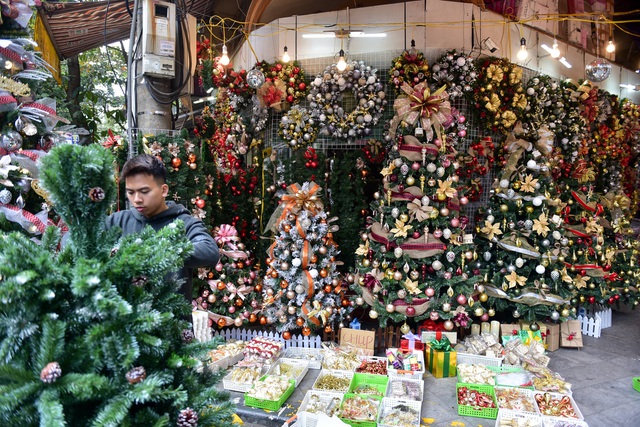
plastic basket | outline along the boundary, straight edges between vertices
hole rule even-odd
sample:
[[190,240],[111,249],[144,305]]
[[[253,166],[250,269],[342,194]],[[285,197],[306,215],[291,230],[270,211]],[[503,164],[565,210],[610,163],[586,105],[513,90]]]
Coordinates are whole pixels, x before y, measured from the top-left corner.
[[[348,392],[356,394],[367,394],[381,398],[385,397],[389,378],[385,376],[372,374],[355,373],[351,382]],[[379,394],[373,394],[364,392],[358,389],[363,385],[369,388],[375,389]]]
[[634,377],[633,380],[633,387],[636,391],[640,392],[640,377]]
[[463,353],[457,352],[457,364],[478,364],[488,366],[495,366],[497,367],[502,366],[503,357],[498,358],[486,356]]
[[397,352],[401,352],[405,354],[411,354],[417,357],[419,365],[422,369],[409,371],[407,370],[402,370],[394,369],[390,363],[387,364],[387,370],[389,376],[396,375],[407,375],[414,378],[419,379],[423,377],[425,373],[425,360],[423,351],[408,350],[392,348],[388,350],[390,350],[397,354]]
[[[347,393],[351,384],[351,382],[355,373],[346,371],[338,371],[322,369],[312,387],[312,390],[330,391],[332,392]],[[346,387],[338,389],[323,389],[318,387],[322,379],[328,375],[332,375],[336,377],[348,379],[349,383]]]
[[[503,365],[499,367],[491,366],[487,366],[487,368],[495,373],[495,386],[512,387],[516,387],[530,390],[534,390],[532,381],[531,376],[525,369],[520,366],[512,365]],[[509,373],[524,373],[529,379],[530,385],[510,386],[512,385],[499,384],[499,376],[503,374],[507,374]]]
[[[539,415],[536,403],[533,396],[534,391],[522,388],[495,386],[494,391],[497,405],[499,409],[504,409],[516,412],[527,413],[531,415]],[[531,411],[512,407],[517,403],[509,400],[502,403],[499,397],[501,393],[516,393],[520,396],[522,400],[526,400],[531,408]]]
[[[358,356],[361,362],[378,363],[383,367],[382,372],[375,375],[382,375],[387,376],[387,357],[367,356]],[[361,366],[357,367],[355,371],[358,373],[375,374],[370,372],[364,372],[360,370]]]
[[589,427],[587,423],[584,421],[573,419],[554,417],[550,417],[542,416],[543,424],[544,427]]
[[309,364],[307,361],[297,359],[281,358],[276,363],[272,365],[267,374],[272,375],[287,375],[284,373],[282,373],[280,368],[282,364],[290,365],[296,372],[300,372],[296,377],[291,376],[289,377],[295,381],[296,386],[300,384],[300,383],[307,373]]
[[528,413],[499,409],[496,421],[495,427],[507,426],[520,427],[543,427],[543,419],[538,415],[528,414]]
[[298,410],[298,422],[300,422],[302,427],[315,427],[319,417],[318,413],[314,412],[308,412],[307,410],[312,400],[312,396],[316,396],[318,400],[318,407],[326,408],[331,404],[334,399],[338,399],[333,409],[335,414],[339,409],[345,393],[340,393],[308,390]]
[[572,406],[576,415],[576,418],[565,417],[561,417],[557,415],[553,414],[547,414],[540,409],[539,405],[537,405],[538,412],[544,417],[548,416],[555,418],[560,418],[566,420],[585,420],[579,409],[575,401],[572,396],[564,394],[551,392],[543,392],[535,391],[534,394],[534,401],[537,395],[549,394],[553,399],[559,399],[565,397],[569,398]]
[[297,347],[289,347],[285,352],[284,357],[291,359],[298,359],[305,360],[309,362],[309,369],[321,369],[321,365],[323,356],[320,349],[313,348]]
[[[246,406],[260,408],[269,410],[274,411],[278,410],[293,392],[295,388],[295,381],[290,379],[289,380],[289,386],[282,395],[277,401],[264,400],[249,396],[246,392],[244,396],[244,401]],[[264,381],[268,377],[265,375],[258,381],[254,384],[254,388],[260,382]]]
[[390,419],[385,420],[385,418],[390,412],[399,407],[404,407],[413,410],[417,413],[414,422],[411,424],[419,427],[421,419],[421,414],[422,402],[407,400],[401,400],[388,398],[384,398],[381,403],[378,419],[377,427],[396,427],[399,425],[392,423]]
[[223,379],[223,388],[227,390],[233,391],[244,392],[248,391],[253,385],[253,384],[257,379],[245,382],[240,382],[232,380],[231,378],[235,369],[248,369],[241,367],[236,367],[226,375]]
[[[416,400],[421,402],[423,400],[424,392],[424,381],[421,379],[398,377],[390,377],[387,387],[386,397],[398,400]],[[418,390],[419,395],[415,397],[418,399],[412,399],[406,390],[407,387],[412,387]],[[398,394],[394,396],[395,384],[399,383],[402,388]]]
[[[466,405],[458,404],[458,414],[464,416],[468,416],[480,418],[496,419],[498,411],[498,408],[483,408]],[[458,392],[461,387],[465,387],[469,389],[490,395],[495,403],[495,395],[492,386],[487,385],[465,384],[458,383],[456,387],[456,396],[458,396]]]
[[[470,384],[491,385],[491,386],[495,385],[495,372],[487,366],[478,364],[473,364],[481,369],[485,369],[486,376],[489,381],[493,381],[493,383],[487,383],[481,384],[468,381],[465,381],[466,378],[462,375],[460,367],[463,366],[472,366],[465,363],[458,363],[456,368],[457,370],[457,382],[459,383]],[[461,370],[464,371],[464,368]]]
[[215,373],[216,372],[222,369],[227,369],[229,366],[229,356],[227,356],[212,362],[211,362],[206,365],[208,370]]
[[340,411],[338,418],[344,422],[354,427],[376,427],[378,416],[379,411],[382,399],[378,397],[374,396],[364,395],[369,399],[377,400],[378,404],[374,420],[370,421],[350,420],[352,419],[344,418],[341,413],[344,404],[348,399],[360,395],[352,393],[348,393],[344,395],[343,400],[341,404]]

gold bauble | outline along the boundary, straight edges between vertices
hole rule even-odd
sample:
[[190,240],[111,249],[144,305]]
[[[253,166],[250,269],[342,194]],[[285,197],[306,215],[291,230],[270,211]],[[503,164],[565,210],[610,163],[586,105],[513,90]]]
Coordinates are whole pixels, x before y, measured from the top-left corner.
[[405,222],[403,223],[407,223],[409,220],[409,218],[407,214],[401,214],[399,217],[400,221]]
[[364,258],[366,259],[363,259],[361,263],[362,263],[363,267],[369,267],[370,265],[370,260],[368,258]]
[[515,190],[519,190],[521,186],[521,185],[520,181],[517,181],[512,184],[512,188]]
[[500,211],[503,212],[508,212],[509,209],[508,206],[509,205],[503,204],[501,205],[500,206]]
[[525,211],[526,209],[526,212],[530,214],[534,212],[534,210],[533,206],[526,206]]
[[485,293],[481,293],[478,298],[480,302],[486,302],[488,299],[488,295]]
[[561,316],[564,317],[568,317],[570,313],[570,311],[568,309],[564,308],[561,312]]
[[596,285],[593,283],[589,283],[588,286],[588,288],[592,290],[596,288]]
[[447,199],[446,195],[443,193],[438,193],[437,196],[437,200],[439,201],[443,201]]
[[415,184],[415,178],[411,176],[408,176],[405,181],[407,185],[412,186]]
[[492,308],[487,311],[487,312],[490,317],[496,316],[495,315],[495,310]]

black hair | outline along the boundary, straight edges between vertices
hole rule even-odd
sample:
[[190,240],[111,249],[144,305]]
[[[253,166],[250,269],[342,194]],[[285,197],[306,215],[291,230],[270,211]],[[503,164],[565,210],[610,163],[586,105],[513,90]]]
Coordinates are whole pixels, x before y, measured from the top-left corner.
[[154,156],[149,154],[141,154],[128,160],[124,165],[120,175],[121,180],[125,180],[129,177],[134,175],[143,174],[151,175],[154,179],[163,183],[166,183],[166,169],[164,164],[161,160]]

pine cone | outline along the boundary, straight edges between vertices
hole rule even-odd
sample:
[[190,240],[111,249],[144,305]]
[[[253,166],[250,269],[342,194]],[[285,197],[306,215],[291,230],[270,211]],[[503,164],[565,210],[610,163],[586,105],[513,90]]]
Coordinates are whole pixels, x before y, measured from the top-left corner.
[[194,333],[192,329],[184,329],[182,332],[181,337],[183,342],[187,344],[191,343],[195,338],[195,337]]
[[138,367],[132,368],[125,376],[129,383],[131,384],[135,384],[143,381],[146,377],[146,372],[144,367],[140,366]]
[[104,190],[100,187],[95,187],[89,190],[89,198],[94,202],[100,202],[105,199],[105,194]]
[[61,375],[61,368],[58,362],[50,362],[41,370],[40,377],[43,382],[50,384],[56,381]]
[[148,279],[146,276],[137,276],[139,277],[135,277],[132,281],[132,285],[138,287],[142,287],[147,283]]
[[194,410],[190,408],[185,408],[187,409],[182,410],[179,415],[177,421],[177,427],[196,427],[198,422],[198,415]]

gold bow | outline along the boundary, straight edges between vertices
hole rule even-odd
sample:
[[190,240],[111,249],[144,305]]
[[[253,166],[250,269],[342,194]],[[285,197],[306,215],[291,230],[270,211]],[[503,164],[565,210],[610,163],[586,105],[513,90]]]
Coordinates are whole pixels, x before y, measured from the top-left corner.
[[432,94],[427,84],[423,82],[413,87],[405,82],[401,88],[404,93],[404,95],[397,98],[394,103],[394,108],[397,117],[410,125],[414,125],[417,121],[426,132],[429,139],[432,137],[433,132],[431,129],[432,125],[438,137],[441,138],[441,132],[444,123],[451,119],[451,107],[448,100],[449,96],[445,90],[446,84]]
[[434,211],[433,207],[427,204],[422,204],[422,200],[417,198],[407,204],[408,211],[411,218],[421,222],[428,220],[432,211]]
[[512,111],[508,110],[502,113],[501,118],[501,122],[504,128],[508,128],[512,127],[515,123],[517,119],[517,116]]
[[499,107],[500,107],[501,103],[500,99],[498,95],[494,93],[492,93],[490,98],[486,96],[484,98],[485,103],[486,101],[485,107],[487,110],[494,113],[497,112]]
[[513,97],[512,104],[513,107],[516,108],[523,110],[527,107],[527,100],[524,94],[519,94],[515,93]]
[[513,68],[509,74],[509,84],[514,85],[519,83],[522,79],[522,70],[521,68],[517,66]]
[[488,68],[487,66],[486,75],[488,78],[497,82],[501,82],[503,80],[504,76],[504,71],[502,67],[498,65],[494,64],[490,64]]

